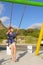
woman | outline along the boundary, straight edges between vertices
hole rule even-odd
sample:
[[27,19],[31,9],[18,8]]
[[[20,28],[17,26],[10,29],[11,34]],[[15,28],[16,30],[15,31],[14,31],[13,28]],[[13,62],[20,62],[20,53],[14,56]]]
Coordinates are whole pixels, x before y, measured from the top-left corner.
[[12,60],[15,61],[16,61],[16,47],[15,40],[14,39],[17,34],[18,34],[18,29],[17,32],[14,32],[14,30],[11,26],[8,30],[7,35],[8,39],[7,42],[8,43],[11,50]]

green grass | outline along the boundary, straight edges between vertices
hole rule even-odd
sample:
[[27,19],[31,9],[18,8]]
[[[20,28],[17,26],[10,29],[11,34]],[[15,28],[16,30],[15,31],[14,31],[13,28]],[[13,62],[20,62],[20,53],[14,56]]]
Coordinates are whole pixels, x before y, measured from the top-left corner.
[[0,39],[0,44],[2,44],[3,39]]
[[21,39],[21,43],[22,41],[23,39],[24,41],[24,43],[27,44],[37,44],[38,38],[30,36],[19,36],[16,38]]
[[25,43],[32,44],[36,44],[37,42],[37,38],[30,36],[26,36],[25,39]]

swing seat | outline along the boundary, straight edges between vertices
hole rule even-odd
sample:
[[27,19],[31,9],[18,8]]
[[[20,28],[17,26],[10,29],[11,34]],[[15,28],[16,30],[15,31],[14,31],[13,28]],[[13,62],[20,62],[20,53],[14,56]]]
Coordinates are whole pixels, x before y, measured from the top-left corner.
[[6,48],[6,51],[7,55],[11,55],[11,50],[8,45]]

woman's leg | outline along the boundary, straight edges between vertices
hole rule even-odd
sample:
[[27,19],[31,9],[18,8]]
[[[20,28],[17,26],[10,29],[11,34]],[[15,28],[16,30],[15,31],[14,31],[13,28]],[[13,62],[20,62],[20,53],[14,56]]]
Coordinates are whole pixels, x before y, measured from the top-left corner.
[[16,61],[16,45],[14,44],[11,45],[11,50],[12,60],[15,61]]
[[16,46],[14,44],[14,61],[16,61]]
[[14,60],[14,47],[15,46],[11,45],[11,52],[12,60]]

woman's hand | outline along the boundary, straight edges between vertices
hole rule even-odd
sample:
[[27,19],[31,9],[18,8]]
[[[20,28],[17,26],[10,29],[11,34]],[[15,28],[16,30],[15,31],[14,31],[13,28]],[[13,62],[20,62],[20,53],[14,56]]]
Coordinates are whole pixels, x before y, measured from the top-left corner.
[[6,34],[10,33],[10,30],[8,30],[8,32]]

